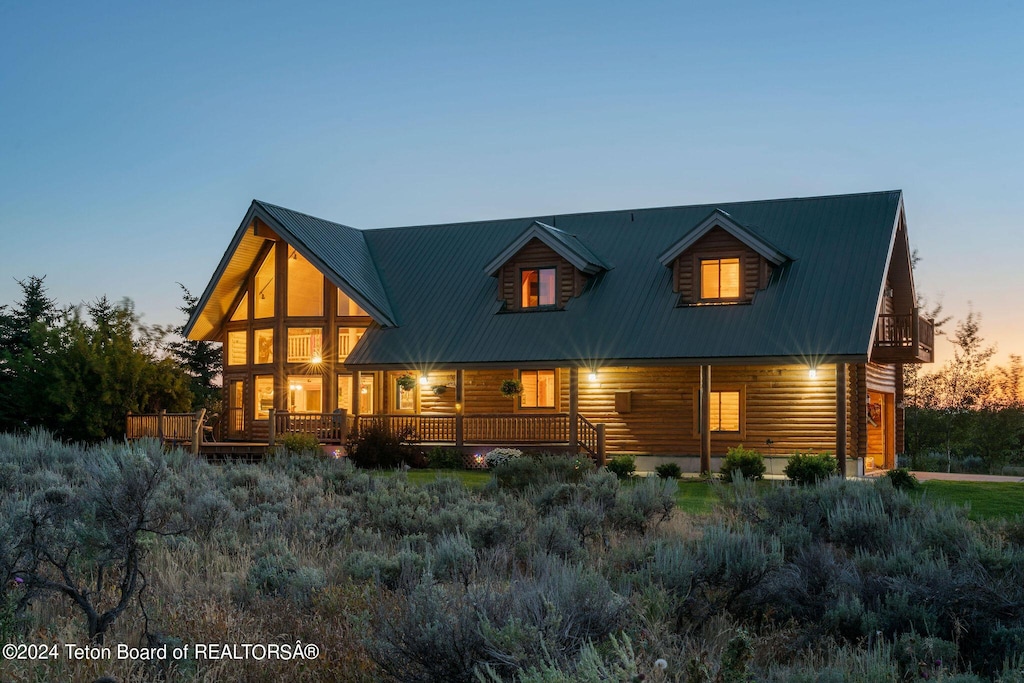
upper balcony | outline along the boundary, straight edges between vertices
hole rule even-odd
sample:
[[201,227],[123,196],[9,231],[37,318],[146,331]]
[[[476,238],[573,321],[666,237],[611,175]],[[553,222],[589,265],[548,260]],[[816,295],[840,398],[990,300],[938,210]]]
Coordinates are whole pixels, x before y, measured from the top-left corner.
[[919,311],[916,307],[911,314],[881,314],[876,327],[876,334],[871,361],[883,363],[931,363],[934,359],[934,321],[919,316]]

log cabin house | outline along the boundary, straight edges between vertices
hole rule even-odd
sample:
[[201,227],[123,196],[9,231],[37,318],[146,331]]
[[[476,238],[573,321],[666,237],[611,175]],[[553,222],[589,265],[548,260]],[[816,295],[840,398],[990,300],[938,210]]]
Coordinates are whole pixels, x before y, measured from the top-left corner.
[[[225,403],[220,439],[258,442],[286,430],[312,431],[325,440],[338,436],[339,421],[347,428],[376,421],[396,430],[409,429],[420,440],[480,452],[496,445],[523,445],[606,455],[637,454],[642,469],[673,458],[686,470],[709,470],[729,447],[741,444],[761,451],[778,472],[783,458],[795,452],[834,451],[850,473],[892,466],[903,445],[902,364],[933,362],[934,324],[918,315],[902,191],[547,216],[439,225],[360,230],[253,200],[185,329],[189,338],[223,343]],[[516,380],[521,391],[509,398],[500,391],[504,380]]]

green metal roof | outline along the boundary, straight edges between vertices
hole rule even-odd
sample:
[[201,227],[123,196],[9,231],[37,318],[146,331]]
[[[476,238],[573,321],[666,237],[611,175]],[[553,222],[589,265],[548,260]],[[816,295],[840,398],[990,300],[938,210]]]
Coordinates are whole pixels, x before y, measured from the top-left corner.
[[[455,224],[360,230],[255,201],[189,323],[193,338],[219,324],[227,313],[227,303],[244,263],[231,264],[252,215],[258,215],[376,318],[345,362],[351,368],[572,364],[594,366],[621,364],[774,361],[814,364],[833,360],[864,361],[869,355],[891,251],[902,210],[901,191],[533,217]],[[750,304],[681,307],[672,286],[672,272],[658,259],[716,216],[724,216],[748,237],[785,259]],[[503,312],[496,283],[485,268],[530,230],[542,230],[566,251],[598,267],[581,295],[570,300],[563,310]]]
[[265,239],[256,235],[250,228],[255,218],[260,219],[321,270],[327,278],[354,300],[381,326],[394,326],[396,319],[364,237],[364,231],[310,216],[254,199],[199,301],[195,311],[183,331],[188,338],[210,340],[215,338],[233,303],[240,295]]
[[[814,364],[831,359],[867,359],[872,344],[874,325],[902,203],[900,190],[863,194],[534,217],[469,223],[368,230],[363,232],[401,325],[390,329],[370,328],[345,362],[350,367],[573,363],[596,366],[627,362],[740,362],[757,358]],[[717,208],[790,259],[777,268],[767,288],[758,292],[750,305],[678,307],[669,271],[658,259],[665,249],[685,237]],[[494,281],[483,268],[536,221],[575,236],[595,253],[610,255],[613,267],[594,276],[585,291],[559,311],[502,312]]]

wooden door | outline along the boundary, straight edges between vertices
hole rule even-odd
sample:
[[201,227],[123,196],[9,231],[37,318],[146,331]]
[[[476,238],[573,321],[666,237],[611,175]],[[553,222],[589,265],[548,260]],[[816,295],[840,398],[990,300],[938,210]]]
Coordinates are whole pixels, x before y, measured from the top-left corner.
[[228,381],[228,405],[227,438],[237,440],[245,437],[245,420],[244,416],[245,398],[245,380],[237,379]]

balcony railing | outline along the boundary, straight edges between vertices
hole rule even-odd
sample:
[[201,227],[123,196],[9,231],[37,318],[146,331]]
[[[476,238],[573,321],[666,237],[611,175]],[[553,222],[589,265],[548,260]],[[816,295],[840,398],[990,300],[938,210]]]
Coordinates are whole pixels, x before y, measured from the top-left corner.
[[883,314],[879,316],[872,359],[879,362],[932,362],[934,357],[934,324],[932,320],[920,316],[917,308],[911,314]]

